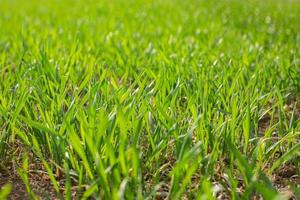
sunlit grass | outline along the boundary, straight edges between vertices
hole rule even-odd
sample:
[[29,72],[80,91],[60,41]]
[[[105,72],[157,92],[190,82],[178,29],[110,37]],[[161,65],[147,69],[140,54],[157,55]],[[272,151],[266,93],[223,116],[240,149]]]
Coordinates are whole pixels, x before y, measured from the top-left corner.
[[[215,1],[168,1],[152,1],[148,0],[130,1],[58,1],[54,0],[36,1],[4,0],[0,5],[0,150],[3,161],[12,158],[8,153],[10,145],[19,142],[23,143],[29,153],[33,152],[35,161],[42,164],[59,197],[70,199],[73,188],[77,188],[78,198],[123,199],[183,198],[194,199],[216,199],[218,189],[232,199],[248,199],[254,195],[260,195],[267,199],[281,198],[271,178],[284,165],[291,165],[299,169],[300,135],[299,107],[300,77],[300,3],[296,1],[237,1],[233,0]],[[24,154],[18,172],[32,198],[38,198],[31,189],[28,177],[28,155]],[[0,191],[0,195],[5,196],[11,188],[7,186]]]

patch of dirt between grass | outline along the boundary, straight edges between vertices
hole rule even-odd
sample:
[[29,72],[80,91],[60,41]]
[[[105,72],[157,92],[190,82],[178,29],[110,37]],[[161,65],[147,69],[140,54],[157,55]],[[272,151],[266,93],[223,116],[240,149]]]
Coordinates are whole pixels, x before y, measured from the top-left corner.
[[[21,156],[26,149],[26,147],[19,141],[17,141],[11,146],[7,148],[12,149],[13,152],[9,152],[8,155],[13,155],[6,159],[0,163],[0,188],[6,184],[10,183],[12,186],[12,190],[9,196],[8,195],[8,200],[23,200],[32,199],[26,190],[26,186],[16,170],[22,166],[22,161]],[[41,163],[34,159],[34,156],[31,152],[29,155],[29,163],[28,176],[30,187],[33,193],[40,199],[50,199],[52,200],[59,199],[59,197],[52,185],[50,179]]]

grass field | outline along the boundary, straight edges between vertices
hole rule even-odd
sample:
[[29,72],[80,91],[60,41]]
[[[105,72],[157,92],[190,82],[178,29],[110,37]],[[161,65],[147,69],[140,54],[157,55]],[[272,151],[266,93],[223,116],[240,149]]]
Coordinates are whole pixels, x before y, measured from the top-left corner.
[[294,0],[212,0],[208,1],[200,0],[103,0],[99,1],[85,0],[0,0],[0,187],[0,199],[96,199],[261,199],[300,199],[300,1]]

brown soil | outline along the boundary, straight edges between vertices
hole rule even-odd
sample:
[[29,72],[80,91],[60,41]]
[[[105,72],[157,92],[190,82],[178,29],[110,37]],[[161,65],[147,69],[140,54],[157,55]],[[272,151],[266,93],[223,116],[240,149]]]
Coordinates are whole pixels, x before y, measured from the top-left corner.
[[[4,185],[8,183],[12,184],[12,190],[8,198],[10,200],[23,200],[32,199],[28,193],[25,185],[18,173],[17,169],[22,167],[22,160],[21,158],[23,153],[27,148],[17,141],[9,148],[14,150],[13,155],[13,161],[11,158],[7,158],[0,163],[0,189]],[[49,178],[46,171],[40,162],[34,158],[34,156],[31,152],[29,155],[29,168],[27,173],[31,190],[39,199],[60,199],[53,187]]]

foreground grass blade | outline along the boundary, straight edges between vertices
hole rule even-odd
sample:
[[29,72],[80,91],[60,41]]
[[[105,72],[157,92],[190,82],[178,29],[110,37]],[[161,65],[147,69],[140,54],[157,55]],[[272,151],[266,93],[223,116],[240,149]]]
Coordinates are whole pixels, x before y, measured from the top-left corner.
[[7,198],[11,192],[12,188],[12,185],[11,184],[7,184],[3,186],[2,187],[0,191],[0,199],[4,199],[3,200],[7,199]]

